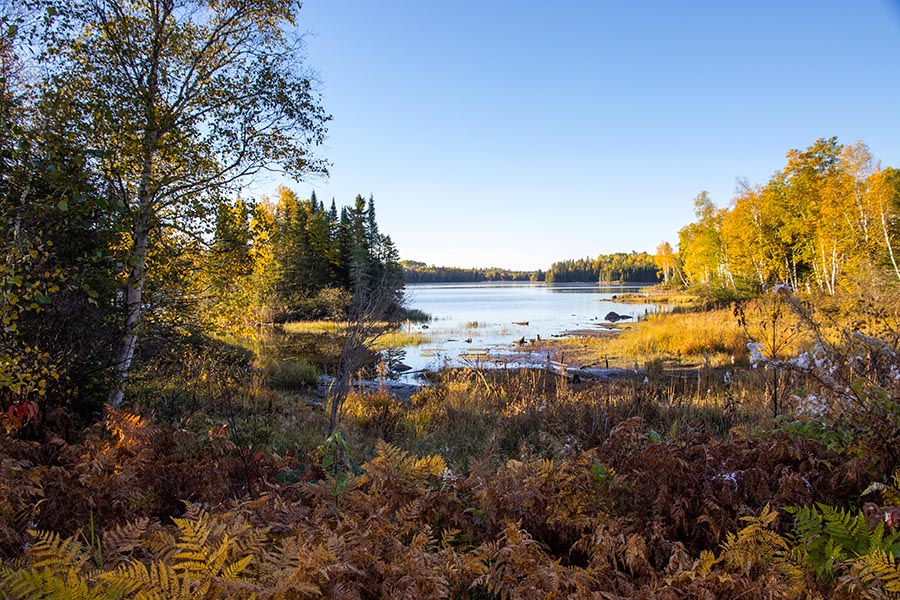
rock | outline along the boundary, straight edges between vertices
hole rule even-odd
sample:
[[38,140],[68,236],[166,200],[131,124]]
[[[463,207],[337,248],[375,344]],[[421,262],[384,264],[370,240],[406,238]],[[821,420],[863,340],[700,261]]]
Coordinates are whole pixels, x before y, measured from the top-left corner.
[[630,315],[621,315],[611,310],[604,318],[606,321],[614,323],[621,320],[628,320],[634,318]]

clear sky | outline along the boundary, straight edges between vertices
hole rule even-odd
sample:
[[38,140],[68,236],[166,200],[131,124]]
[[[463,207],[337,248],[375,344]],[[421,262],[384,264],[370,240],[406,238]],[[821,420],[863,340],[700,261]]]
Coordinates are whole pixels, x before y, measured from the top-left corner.
[[375,196],[379,226],[394,239],[402,258],[449,266],[498,266],[521,269],[547,268],[553,261],[619,251],[653,251],[662,239],[677,243],[677,230],[692,220],[692,199],[704,189],[720,207],[729,204],[738,177],[760,184],[784,164],[786,151],[835,135],[846,144],[862,139],[884,166],[900,166],[900,2],[884,0],[626,1],[556,1],[307,0],[301,12],[309,65],[318,71],[324,107],[334,116],[322,154],[332,163],[330,178],[287,184],[306,197],[313,188],[320,199],[349,205],[357,194]]

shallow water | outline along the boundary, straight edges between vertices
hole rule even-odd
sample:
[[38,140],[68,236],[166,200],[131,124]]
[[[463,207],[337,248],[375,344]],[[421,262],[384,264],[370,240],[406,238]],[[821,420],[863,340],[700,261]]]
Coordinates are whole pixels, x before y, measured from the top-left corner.
[[[425,324],[407,323],[403,328],[413,332],[420,331],[431,340],[420,345],[404,347],[405,356],[397,357],[414,371],[433,370],[448,366],[489,365],[508,362],[517,347],[516,340],[561,336],[577,330],[600,329],[610,324],[603,319],[611,311],[637,319],[659,309],[655,304],[623,304],[609,300],[615,295],[640,291],[643,286],[582,284],[485,283],[474,284],[416,284],[406,286],[408,306],[429,313],[433,319]],[[517,354],[513,362],[520,365],[523,359]]]

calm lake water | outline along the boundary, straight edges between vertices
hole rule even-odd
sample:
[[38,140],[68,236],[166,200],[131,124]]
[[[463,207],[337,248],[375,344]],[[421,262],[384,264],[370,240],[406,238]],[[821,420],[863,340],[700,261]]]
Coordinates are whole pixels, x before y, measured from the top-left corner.
[[[517,347],[516,340],[560,336],[580,330],[597,330],[609,325],[603,318],[611,311],[637,319],[657,310],[657,306],[645,304],[624,304],[611,301],[612,296],[641,290],[643,286],[582,284],[481,283],[477,284],[409,284],[406,289],[409,307],[424,311],[433,317],[424,330],[423,324],[411,323],[403,327],[412,332],[420,332],[427,341],[417,346],[406,347],[402,362],[416,370],[476,364],[485,366],[509,361]],[[514,364],[523,360],[517,352]]]

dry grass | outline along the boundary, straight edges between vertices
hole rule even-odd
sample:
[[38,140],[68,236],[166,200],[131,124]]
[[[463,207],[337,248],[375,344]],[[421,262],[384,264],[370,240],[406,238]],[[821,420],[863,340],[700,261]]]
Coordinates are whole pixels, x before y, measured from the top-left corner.
[[604,442],[617,422],[637,416],[662,438],[685,439],[701,430],[724,436],[734,427],[752,427],[765,418],[763,395],[757,391],[757,380],[735,376],[733,384],[724,384],[722,373],[709,368],[676,378],[659,372],[637,378],[606,383],[587,382],[576,384],[538,369],[460,369],[441,372],[432,386],[424,388],[406,405],[382,392],[352,395],[346,407],[345,431],[360,461],[378,438],[416,452],[440,452],[451,464],[460,467],[476,462],[495,465],[524,455],[559,456],[579,448],[592,448]]
[[657,358],[673,358],[683,360],[702,360],[711,364],[729,364],[734,360],[741,360],[747,353],[747,337],[731,310],[720,310],[674,314],[661,314],[653,315],[610,341],[610,353],[647,360]]
[[409,332],[402,329],[396,329],[396,330],[384,333],[375,338],[372,349],[377,351],[392,348],[399,348],[413,346],[418,346],[425,343],[430,343],[433,338],[426,333],[421,331]]
[[724,309],[701,312],[677,313],[660,313],[651,315],[645,320],[621,326],[617,332],[605,331],[545,341],[542,347],[552,351],[560,362],[585,366],[619,368],[661,359],[680,364],[731,365],[733,356],[736,362],[746,362],[748,338],[731,311]]
[[[377,351],[392,348],[415,346],[430,342],[432,338],[424,331],[407,331],[405,327],[401,327],[388,331],[389,324],[385,323],[375,324],[376,336],[371,340],[372,350]],[[322,320],[318,321],[305,321],[285,323],[283,327],[285,333],[292,335],[313,335],[332,334],[339,335],[346,329],[346,324],[342,322]]]
[[648,293],[631,293],[618,295],[613,301],[628,304],[650,304],[676,306],[683,307],[698,306],[702,304],[702,299],[695,294],[683,291],[679,292],[674,292],[670,290],[652,290]]
[[312,334],[337,333],[341,331],[345,328],[345,324],[337,321],[318,320],[316,321],[304,321],[288,322],[283,325],[284,332],[288,334]]

